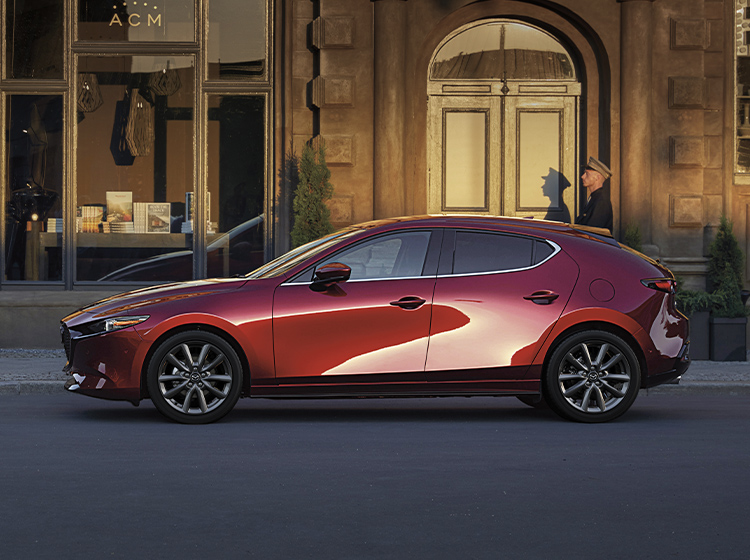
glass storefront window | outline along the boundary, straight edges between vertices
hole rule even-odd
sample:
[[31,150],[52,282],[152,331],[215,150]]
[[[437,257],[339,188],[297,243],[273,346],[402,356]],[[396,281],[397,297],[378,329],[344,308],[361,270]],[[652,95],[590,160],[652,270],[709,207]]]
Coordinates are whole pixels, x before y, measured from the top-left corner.
[[65,27],[64,22],[64,0],[17,0],[6,2],[6,48],[7,56],[6,79],[63,79],[63,39]]
[[264,263],[263,247],[265,182],[265,166],[267,149],[265,115],[265,100],[263,96],[213,95],[208,97],[208,124],[207,155],[209,206],[208,277],[229,276],[248,273]]
[[735,99],[736,139],[736,149],[735,172],[741,174],[750,174],[750,30],[750,7],[748,7],[748,0],[736,0],[736,85]]
[[238,2],[231,0],[212,0],[209,5],[208,46],[208,78],[212,80],[216,79],[229,80],[247,80],[264,78],[266,66],[266,4],[265,0]]
[[4,280],[9,281],[60,281],[62,277],[62,189],[63,167],[63,112],[62,95],[8,95],[6,106],[6,202],[5,261]]
[[105,57],[81,56],[78,62],[77,188],[76,277],[77,281],[120,281],[149,282],[192,279],[192,222],[191,207],[194,203],[193,139],[194,63],[192,56],[121,56]]
[[195,12],[194,1],[188,0],[79,0],[78,32],[77,40],[142,42],[146,41],[167,42],[195,42],[194,28]]
[[434,80],[466,79],[521,80],[575,80],[574,66],[566,50],[555,38],[540,30],[524,24],[498,22],[496,23],[484,23],[460,32],[441,47],[433,61],[430,77]]

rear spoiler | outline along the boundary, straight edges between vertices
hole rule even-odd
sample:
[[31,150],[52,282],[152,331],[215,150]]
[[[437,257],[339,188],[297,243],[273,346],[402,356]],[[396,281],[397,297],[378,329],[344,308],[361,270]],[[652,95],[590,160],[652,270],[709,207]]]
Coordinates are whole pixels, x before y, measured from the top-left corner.
[[575,224],[570,224],[571,228],[586,235],[587,236],[598,240],[614,246],[619,246],[620,245],[614,238],[612,234],[608,229]]

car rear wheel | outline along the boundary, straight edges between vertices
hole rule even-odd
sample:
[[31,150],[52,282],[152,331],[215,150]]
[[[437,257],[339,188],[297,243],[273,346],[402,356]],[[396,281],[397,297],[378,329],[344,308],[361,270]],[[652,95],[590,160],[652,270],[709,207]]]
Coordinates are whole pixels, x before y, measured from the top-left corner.
[[174,421],[191,424],[210,423],[223,417],[235,406],[240,394],[242,382],[242,370],[238,356],[230,344],[219,336],[212,333],[197,330],[177,334],[164,341],[157,349],[150,362],[147,374],[147,385],[152,402],[162,414]]
[[623,339],[607,331],[591,330],[575,334],[565,339],[553,352],[543,379],[545,397],[551,408],[561,416],[571,420],[591,423],[608,421],[618,417],[628,410],[634,401],[640,388],[640,365],[632,349]]

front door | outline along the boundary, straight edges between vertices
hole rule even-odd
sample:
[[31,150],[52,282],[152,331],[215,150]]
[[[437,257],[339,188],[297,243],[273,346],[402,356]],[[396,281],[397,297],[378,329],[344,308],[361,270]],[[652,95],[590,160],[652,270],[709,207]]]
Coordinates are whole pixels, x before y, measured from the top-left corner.
[[273,330],[276,377],[287,383],[295,381],[321,383],[328,381],[341,382],[341,376],[356,376],[365,384],[378,381],[377,374],[401,374],[404,381],[422,381],[427,351],[436,271],[424,267],[428,253],[438,254],[441,232],[421,231],[408,231],[381,236],[356,245],[319,263],[341,262],[351,267],[352,275],[348,281],[339,283],[324,292],[312,291],[308,281],[291,281],[278,287],[274,295]]

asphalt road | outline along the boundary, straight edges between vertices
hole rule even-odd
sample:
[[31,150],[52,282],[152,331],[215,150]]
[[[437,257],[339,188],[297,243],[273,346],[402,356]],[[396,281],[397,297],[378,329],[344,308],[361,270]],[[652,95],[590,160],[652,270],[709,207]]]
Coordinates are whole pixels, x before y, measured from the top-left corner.
[[147,401],[140,408],[68,394],[0,396],[0,557],[5,558],[188,558],[463,559],[467,558],[750,559],[747,529],[750,518],[750,397],[704,396],[652,393],[639,399],[622,420],[600,426],[563,422],[549,412],[533,410],[509,398],[316,401],[243,400],[223,422],[206,426],[183,426],[164,421]]

